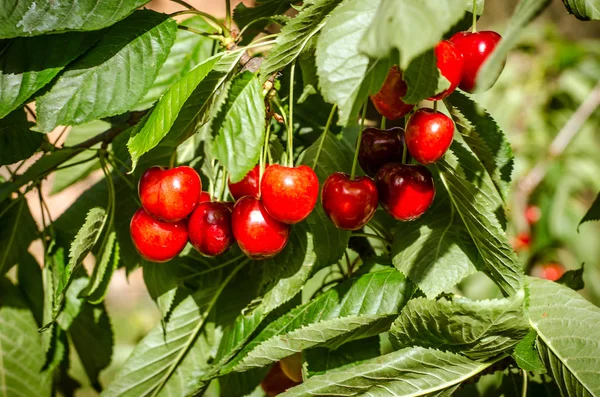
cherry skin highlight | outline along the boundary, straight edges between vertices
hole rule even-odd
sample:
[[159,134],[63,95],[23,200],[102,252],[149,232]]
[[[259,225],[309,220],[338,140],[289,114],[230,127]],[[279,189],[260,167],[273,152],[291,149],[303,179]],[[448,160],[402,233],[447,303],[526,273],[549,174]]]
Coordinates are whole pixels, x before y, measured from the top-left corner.
[[452,142],[454,131],[454,123],[450,118],[442,113],[430,109],[422,108],[415,112],[408,121],[405,134],[405,138],[408,149],[414,159],[423,164],[430,164],[440,159],[445,154]]
[[482,65],[492,52],[501,39],[500,35],[493,31],[481,31],[477,32],[458,32],[449,39],[455,46],[457,50],[463,54],[464,62],[461,81],[459,87],[464,90],[470,92],[474,91],[476,84],[477,75]]
[[389,162],[402,162],[404,147],[404,129],[397,127],[385,130],[374,128],[368,128],[363,131],[358,157],[359,164],[365,173],[373,178],[379,169],[385,164]]
[[168,222],[176,222],[186,217],[193,211],[197,204],[202,188],[200,178],[198,174],[193,168],[185,166],[181,166],[170,169],[164,169],[161,167],[155,166],[148,169],[141,178],[138,187],[138,191],[142,206],[148,213],[157,219]]
[[219,255],[226,251],[231,245],[234,242],[231,223],[231,211],[225,203],[215,202],[203,202],[197,207],[189,218],[188,227],[189,238],[190,242],[199,253],[206,256],[214,256]]
[[414,105],[404,103],[401,99],[407,92],[407,86],[402,78],[402,74],[397,66],[393,66],[390,70],[382,87],[379,92],[371,96],[371,101],[380,114],[390,120],[395,120],[406,115],[413,109]]
[[294,224],[303,220],[308,216],[315,206],[319,193],[319,181],[313,169],[305,165],[294,167],[287,167],[275,164],[265,170],[261,184],[261,199],[267,212],[275,219],[281,222],[289,224]]
[[438,43],[434,51],[437,61],[437,66],[441,73],[450,83],[450,87],[429,99],[432,100],[440,100],[450,95],[457,87],[461,81],[463,74],[464,58],[462,52],[459,51],[453,43],[447,40],[443,40]]
[[289,239],[290,226],[280,222],[271,217],[265,209],[261,201],[254,197],[246,196],[238,200],[234,207],[232,215],[232,223],[233,235],[241,250],[248,256],[255,259],[264,259],[274,256],[283,250]]
[[132,218],[130,225],[130,234],[135,248],[144,259],[154,262],[165,262],[170,260],[177,256],[184,248],[188,239],[187,222],[184,220],[173,223],[163,222],[155,219],[142,208],[139,208]]
[[427,211],[432,204],[435,194],[435,189],[433,179],[429,170],[425,167],[421,165],[408,165],[397,163],[390,163],[381,168],[376,177],[376,184],[379,194],[379,200],[385,210],[393,217],[398,220],[405,221],[409,221],[417,219]]
[[232,196],[236,201],[245,196],[258,197],[259,193],[259,180],[260,168],[257,164],[253,169],[249,171],[247,175],[240,181],[236,183],[232,183],[229,179],[228,187],[230,192]]
[[323,186],[322,193],[322,203],[324,211],[337,228],[348,230],[357,230],[364,226],[374,215],[378,205],[378,192],[374,181],[368,177],[358,177],[353,180],[346,174],[337,172],[330,175],[326,180]]

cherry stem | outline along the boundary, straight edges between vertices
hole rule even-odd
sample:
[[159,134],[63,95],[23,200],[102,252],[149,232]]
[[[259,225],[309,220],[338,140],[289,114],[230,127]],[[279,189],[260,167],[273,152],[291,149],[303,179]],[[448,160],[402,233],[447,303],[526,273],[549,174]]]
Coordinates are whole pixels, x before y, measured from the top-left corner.
[[231,29],[232,24],[231,15],[231,1],[229,0],[225,0],[226,10],[226,16],[225,23],[228,29]]
[[362,111],[360,124],[360,128],[358,134],[353,161],[350,178],[350,180],[354,180],[355,175],[356,173],[356,169],[358,161],[358,156],[361,144],[363,130],[364,128],[364,124],[366,113],[367,105],[366,102],[363,106]]
[[436,100],[434,101],[433,102],[433,110],[437,112],[438,105],[438,101]]
[[[406,139],[404,139],[403,142],[403,147],[402,164],[406,164],[407,160],[407,146]],[[404,124],[405,124],[404,128],[406,129],[408,124],[409,118],[409,116],[407,115],[404,120]]]
[[225,189],[226,191],[225,187],[227,182],[228,176],[228,172],[223,167],[223,172],[222,183],[218,199],[218,201],[224,201]]
[[384,116],[382,116],[380,127],[381,130],[384,130],[386,127],[386,117]]
[[209,194],[211,198],[211,200],[216,197],[216,184],[220,174],[221,168],[220,166],[217,166],[217,170],[216,170],[214,179],[211,179],[209,183]]
[[170,158],[169,164],[169,168],[173,168],[176,163],[177,159],[177,148],[175,148]]
[[321,137],[317,151],[317,153],[313,162],[313,170],[317,168],[316,167],[318,163],[325,139],[329,131],[331,123],[333,119],[333,117],[337,108],[337,104],[334,104],[331,109],[325,128],[321,136]]
[[291,67],[290,77],[289,100],[289,109],[288,132],[288,166],[293,167],[294,160],[293,147],[293,111],[294,89],[295,61]]
[[473,0],[473,17],[472,28],[472,32],[475,33],[477,32],[476,26],[477,22],[477,0]]
[[262,179],[266,166],[265,167],[266,158],[269,152],[270,128],[271,130],[271,121],[270,118],[267,122],[264,145],[263,146],[263,150],[260,156],[259,171],[259,180],[258,184],[259,190],[259,198],[261,195],[261,191]]
[[230,30],[218,19],[210,14],[199,10],[187,3],[181,0],[170,0],[182,5],[189,9],[187,10],[179,11],[168,15],[172,17],[185,14],[194,14],[199,15],[205,19],[210,25],[222,32],[225,37],[230,37]]

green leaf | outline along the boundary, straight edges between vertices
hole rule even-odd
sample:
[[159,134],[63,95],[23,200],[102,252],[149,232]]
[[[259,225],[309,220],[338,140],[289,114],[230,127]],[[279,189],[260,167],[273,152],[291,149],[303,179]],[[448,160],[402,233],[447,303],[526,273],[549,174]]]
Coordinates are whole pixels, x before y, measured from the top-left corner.
[[598,326],[600,322],[600,309],[587,301],[575,291],[550,281],[528,277],[530,290],[529,319],[531,325],[538,335],[538,349],[545,365],[559,387],[562,395],[591,396],[600,394],[600,330]]
[[480,373],[488,368],[501,358],[497,358],[489,362],[478,362],[450,352],[445,352],[419,347],[414,347],[393,352],[367,361],[357,365],[338,368],[323,375],[314,377],[280,395],[282,397],[296,397],[312,395],[319,396],[329,395],[334,396],[371,396],[375,397],[406,396],[414,397],[421,396],[450,396],[462,382]]
[[40,147],[44,139],[44,135],[30,130],[32,124],[27,119],[24,109],[17,109],[4,118],[0,119],[0,166],[12,164],[18,161],[26,159],[35,153]]
[[234,78],[228,93],[227,99],[216,116],[212,123],[212,127],[214,139],[212,146],[213,155],[228,171],[232,182],[238,182],[257,164],[263,146],[265,127],[265,108],[261,85],[257,75],[250,72],[244,72]]
[[263,23],[252,23],[259,18],[269,18],[285,12],[295,2],[292,0],[257,0],[253,7],[248,7],[241,2],[235,7],[233,18],[239,28],[242,28],[251,23],[255,29],[260,29],[268,24],[268,20]]
[[251,368],[264,366],[307,348],[323,346],[335,348],[349,341],[376,335],[387,330],[391,323],[411,296],[413,291],[411,286],[401,274],[394,269],[389,269],[380,272],[370,273],[332,289],[309,302],[294,309],[265,327],[238,355],[225,371],[245,371]]
[[[39,90],[46,85],[67,65],[95,43],[101,36],[101,32],[93,32],[89,33],[69,33],[27,38],[17,38],[9,41],[7,48],[0,57],[0,118],[4,117],[28,100]],[[60,47],[60,51],[55,50]]]
[[536,347],[536,341],[537,335],[535,331],[531,330],[516,346],[512,355],[519,367],[527,371],[531,371],[541,373],[545,373],[546,369],[541,360]]
[[308,376],[322,375],[331,370],[346,365],[374,358],[380,355],[380,340],[378,335],[373,337],[352,341],[345,344],[333,350],[326,348],[315,348],[309,349],[303,352],[303,357],[307,364]]
[[516,45],[522,30],[538,15],[548,6],[551,0],[521,0],[518,4],[510,20],[501,40],[481,67],[477,75],[475,92],[481,92],[490,88],[497,79],[504,67],[506,57],[509,51]]
[[305,48],[311,40],[325,25],[327,17],[342,0],[311,0],[304,3],[301,11],[282,28],[281,32],[277,38],[275,46],[271,50],[261,66],[261,77],[263,81],[267,80],[272,74],[284,68],[295,60]]
[[0,5],[0,38],[7,38],[19,36],[32,36],[52,32],[58,32],[70,30],[96,30],[109,26],[122,19],[139,7],[145,4],[149,0],[132,0],[125,4],[120,0],[81,0],[74,3],[70,0],[57,0],[50,2],[39,3],[34,0],[4,0]]
[[563,0],[563,4],[564,4],[568,12],[572,14],[579,19],[584,21],[591,20],[596,20],[600,19],[600,2],[597,0]]
[[442,38],[443,34],[462,18],[465,12],[464,0],[383,0],[378,9],[374,21],[368,29],[360,44],[359,48],[372,59],[377,59],[389,57],[394,49],[400,52],[400,68],[405,70],[416,57],[433,48]]
[[44,361],[44,353],[40,335],[37,331],[37,325],[34,317],[25,303],[17,288],[4,277],[0,281],[0,332],[0,388],[5,396],[44,397],[51,395],[52,376],[46,372],[41,372]]
[[584,269],[584,265],[583,263],[580,269],[570,270],[564,273],[557,281],[557,283],[561,284],[574,290],[581,290],[586,286],[583,279]]
[[220,378],[219,379],[220,390],[221,396],[241,396],[252,397],[251,393],[258,387],[260,388],[260,384],[267,374],[269,370],[269,366],[264,368],[259,368],[240,373],[231,373]]
[[120,259],[119,251],[120,251],[118,242],[116,242],[116,233],[112,230],[107,238],[107,241],[103,252],[98,256],[100,259],[95,266],[88,285],[85,290],[82,291],[82,296],[86,298],[91,304],[97,304],[103,301],[107,292],[108,286],[113,274],[117,267]]
[[147,10],[141,10],[134,13],[126,19],[112,27],[92,49],[65,69],[49,92],[37,99],[38,130],[45,132],[52,131],[57,125],[76,125],[98,119],[123,113],[133,108],[143,97],[151,86],[167,56],[174,42],[177,29],[177,23],[166,15]]
[[42,272],[40,266],[36,260],[31,254],[27,253],[21,259],[17,268],[17,274],[18,286],[23,297],[33,314],[39,327],[43,326],[43,313],[44,291],[42,276]]
[[596,198],[589,209],[581,220],[578,226],[579,226],[584,223],[590,221],[599,221],[600,219],[600,194],[599,192]]
[[449,88],[450,83],[440,72],[437,66],[437,61],[433,49],[423,53],[415,58],[404,72],[402,76],[407,85],[407,93],[401,98],[405,103],[416,104],[422,100],[427,99]]
[[390,339],[396,348],[415,346],[429,347],[464,355],[474,360],[485,360],[509,351],[529,332],[529,325],[523,311],[524,293],[522,292],[513,297],[506,299],[474,301],[464,298],[456,298],[451,301],[443,299],[435,301],[419,298],[409,301],[390,329]]
[[463,93],[456,91],[444,101],[448,104],[457,128],[471,149],[479,159],[491,177],[503,199],[506,199],[511,180],[514,162],[514,158],[510,144],[503,132],[493,118],[473,100]]
[[363,103],[368,99],[368,95],[376,92],[380,88],[384,81],[391,65],[387,60],[378,60],[370,61],[367,56],[359,52],[358,45],[366,30],[373,20],[378,5],[381,0],[350,0],[343,3],[332,12],[318,38],[316,50],[316,61],[321,93],[326,101],[338,105],[339,111],[339,125],[346,125],[350,119],[356,118]]
[[4,201],[0,207],[3,211],[6,206],[12,205],[0,219],[0,252],[0,277],[4,275],[10,268],[26,256],[28,248],[31,242],[37,238],[38,230],[30,212],[27,202],[24,198],[18,198],[16,203],[12,200],[8,201]]

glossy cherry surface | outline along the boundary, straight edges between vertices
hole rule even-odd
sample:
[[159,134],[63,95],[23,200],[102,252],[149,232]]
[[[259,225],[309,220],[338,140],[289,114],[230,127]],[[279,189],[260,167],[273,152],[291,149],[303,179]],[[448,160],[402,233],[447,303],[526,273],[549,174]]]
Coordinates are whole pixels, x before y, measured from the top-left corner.
[[482,65],[492,52],[501,39],[500,35],[493,31],[481,31],[477,32],[458,32],[449,39],[455,46],[459,52],[463,53],[464,63],[461,81],[459,87],[465,91],[472,92],[475,88],[477,75]]
[[161,167],[155,166],[148,169],[141,178],[138,187],[138,191],[142,206],[149,214],[158,219],[168,222],[176,222],[186,217],[193,211],[197,204],[201,191],[201,181],[199,175],[193,168],[185,166],[176,167],[171,169],[165,169]]
[[414,105],[404,103],[401,99],[407,92],[407,86],[402,78],[402,74],[396,65],[390,69],[390,70],[382,87],[379,92],[371,96],[371,100],[379,113],[388,119],[393,120],[400,118],[407,114],[413,109]]
[[425,213],[432,203],[435,195],[435,189],[433,179],[429,170],[425,167],[421,165],[408,165],[397,163],[390,163],[381,168],[376,177],[376,184],[379,194],[379,200],[385,210],[397,220],[408,221],[416,219]]
[[246,196],[237,201],[234,207],[232,215],[232,227],[234,237],[242,251],[251,258],[262,259],[274,256],[283,250],[289,238],[290,226],[276,220],[268,214],[260,200],[250,196]]
[[143,258],[153,262],[165,262],[170,260],[177,256],[184,248],[188,240],[187,222],[184,220],[173,223],[164,222],[157,220],[150,215],[141,207],[133,216],[130,225],[130,233],[134,246]]
[[229,190],[232,196],[236,201],[242,197],[247,196],[258,197],[259,193],[259,184],[260,168],[257,164],[253,169],[249,171],[247,175],[240,181],[232,184],[230,180],[228,184]]
[[379,169],[385,164],[389,162],[401,162],[404,149],[404,129],[396,127],[385,130],[374,128],[368,128],[363,131],[359,150],[358,159],[360,166],[367,175],[374,177]]
[[374,181],[368,177],[358,177],[352,180],[348,174],[337,172],[330,175],[326,180],[323,186],[321,199],[324,211],[337,228],[348,230],[357,230],[364,226],[374,215],[378,205],[378,195],[377,188]]
[[198,252],[206,256],[214,256],[219,255],[226,251],[231,245],[234,242],[231,223],[231,211],[225,203],[215,202],[204,202],[199,204],[190,217],[188,224],[189,241]]
[[430,164],[436,161],[442,157],[451,145],[454,133],[454,123],[450,118],[442,113],[427,108],[423,108],[416,111],[408,121],[405,134],[405,138],[408,149],[413,158],[422,164]]
[[202,191],[200,194],[198,201],[198,204],[205,202],[209,202],[211,201],[211,197],[209,193],[208,192]]
[[283,393],[287,390],[299,384],[286,376],[286,374],[282,371],[280,362],[276,362],[271,368],[261,383],[261,386],[264,392],[267,397],[274,397],[279,395]]
[[464,58],[462,52],[459,51],[453,43],[447,40],[443,40],[438,43],[434,51],[436,58],[436,63],[441,74],[450,82],[450,87],[429,99],[432,100],[440,100],[448,96],[456,89],[460,82],[463,74]]
[[318,198],[319,190],[319,181],[313,169],[305,165],[294,167],[287,167],[275,164],[267,168],[264,173],[261,184],[261,199],[267,212],[278,221],[290,224],[298,223],[307,217],[314,207]]

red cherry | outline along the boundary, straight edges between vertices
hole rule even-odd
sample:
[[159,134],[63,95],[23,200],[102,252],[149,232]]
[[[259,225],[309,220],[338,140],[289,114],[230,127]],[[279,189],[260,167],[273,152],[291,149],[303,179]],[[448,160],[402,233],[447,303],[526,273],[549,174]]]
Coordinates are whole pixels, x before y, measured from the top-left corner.
[[211,201],[211,197],[209,193],[204,191],[203,190],[200,194],[198,202],[198,204],[205,202],[209,202]]
[[438,43],[434,50],[437,61],[437,66],[441,73],[450,83],[450,87],[442,92],[429,99],[431,100],[440,100],[450,95],[460,83],[463,73],[464,60],[463,55],[451,41],[443,40]]
[[184,248],[188,239],[187,222],[184,220],[172,223],[163,222],[155,219],[142,208],[139,208],[132,218],[130,225],[130,233],[134,246],[143,258],[153,262],[165,262],[170,260],[177,256]]
[[290,224],[298,223],[306,218],[314,208],[319,194],[319,181],[313,169],[305,165],[294,167],[287,167],[275,164],[265,170],[261,184],[261,199],[267,212],[278,221]]
[[532,205],[526,207],[525,215],[527,222],[531,225],[532,225],[536,223],[540,220],[542,214],[540,208],[536,206]]
[[472,92],[475,88],[476,80],[479,70],[484,62],[493,51],[496,46],[502,37],[497,33],[492,31],[482,31],[478,32],[458,32],[449,39],[456,46],[457,50],[463,54],[464,60],[462,78],[459,87],[465,91]]
[[283,250],[289,238],[290,226],[276,220],[267,213],[261,201],[254,197],[246,196],[236,202],[232,215],[232,225],[234,237],[242,251],[251,258],[262,259],[274,256]]
[[158,219],[168,222],[175,222],[184,218],[190,214],[196,206],[201,192],[201,181],[199,175],[193,168],[185,166],[176,167],[171,169],[165,169],[155,166],[150,168],[145,172],[140,180],[138,187],[138,191],[142,206],[149,214]]
[[515,250],[518,251],[529,249],[530,245],[531,245],[532,237],[530,233],[526,232],[520,232],[513,240],[512,245]]
[[454,132],[454,124],[452,120],[442,113],[430,109],[422,108],[415,112],[408,121],[405,134],[405,138],[408,149],[414,159],[423,164],[430,164],[440,159],[445,153],[449,147],[452,141]]
[[386,130],[382,130],[375,128],[368,128],[363,131],[361,141],[358,157],[359,164],[365,173],[373,177],[384,164],[391,162],[401,162],[404,149],[404,129],[397,127]]
[[236,183],[232,183],[229,179],[228,187],[230,192],[232,196],[236,201],[245,196],[259,197],[259,180],[260,168],[257,164],[252,170],[251,169],[242,180]]
[[265,393],[267,397],[274,397],[299,384],[287,377],[285,373],[282,371],[280,362],[276,362],[271,368],[261,383],[261,386]]
[[407,86],[402,78],[402,74],[399,70],[397,66],[393,66],[390,70],[382,87],[379,92],[371,96],[371,99],[375,107],[380,114],[388,119],[393,120],[400,118],[407,114],[413,109],[414,105],[404,103],[401,99],[407,92]]
[[546,263],[546,264],[534,266],[531,271],[532,276],[546,279],[552,281],[556,281],[562,277],[566,270],[562,264],[558,263]]
[[231,223],[231,211],[225,203],[215,202],[205,202],[198,205],[190,217],[188,225],[189,237],[190,242],[196,249],[200,253],[207,256],[215,256],[221,254],[227,250],[233,242],[233,237]]
[[397,220],[408,221],[416,219],[425,213],[432,203],[435,195],[435,189],[433,179],[429,170],[425,167],[421,165],[408,165],[397,163],[390,163],[381,168],[376,177],[376,184],[379,194],[379,200],[385,210]]
[[354,180],[350,179],[349,175],[339,172],[330,175],[326,180],[323,186],[322,193],[322,202],[323,208],[329,218],[338,228],[346,230],[357,230],[364,226],[374,215],[378,204],[378,194],[376,186],[373,180],[368,177],[358,177]]

